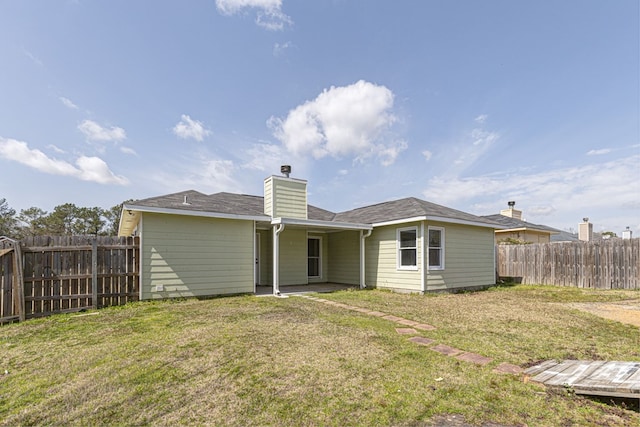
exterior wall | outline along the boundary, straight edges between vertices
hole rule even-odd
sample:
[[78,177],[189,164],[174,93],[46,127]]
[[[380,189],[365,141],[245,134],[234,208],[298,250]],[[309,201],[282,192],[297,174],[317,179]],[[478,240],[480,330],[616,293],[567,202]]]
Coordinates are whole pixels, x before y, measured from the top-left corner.
[[[163,214],[143,213],[143,228],[141,240],[141,299],[203,296],[225,294],[248,293],[254,291],[254,262],[253,258],[254,226],[252,221],[232,220]],[[162,291],[157,290],[158,285],[163,287]]]
[[531,230],[524,230],[522,231],[496,231],[495,234],[496,242],[499,243],[509,238],[519,240],[526,242],[535,243],[550,243],[550,234],[543,232],[538,232]]
[[265,214],[275,218],[281,217],[286,218],[307,219],[307,200],[306,181],[289,178],[271,176],[265,180],[264,186],[265,200]]
[[335,283],[359,285],[360,273],[359,267],[360,261],[360,231],[342,231],[344,232],[331,233],[327,235],[328,239],[328,258],[328,266],[330,267],[328,273],[328,281]]
[[286,228],[279,236],[280,268],[280,273],[279,277],[280,285],[299,285],[308,283],[307,268],[307,231],[303,229]]
[[[408,223],[374,228],[373,232],[365,241],[365,280],[367,287],[373,287],[412,292],[420,292],[421,290],[424,267],[422,248],[422,239],[420,222]],[[398,270],[397,265],[398,250],[396,241],[398,228],[403,228],[417,226],[417,260],[418,265],[417,270]]]
[[441,270],[427,270],[426,291],[461,289],[486,286],[495,284],[494,235],[494,230],[487,228],[445,223],[429,223],[425,224],[425,234],[428,226],[444,227],[445,233],[445,268]]

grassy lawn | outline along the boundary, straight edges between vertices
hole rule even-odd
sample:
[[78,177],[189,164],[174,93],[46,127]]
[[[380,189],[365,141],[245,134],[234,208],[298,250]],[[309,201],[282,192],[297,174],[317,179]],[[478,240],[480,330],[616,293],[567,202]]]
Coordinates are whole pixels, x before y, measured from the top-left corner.
[[411,342],[395,332],[396,325],[390,321],[297,297],[282,299],[246,296],[212,299],[137,303],[79,315],[62,315],[0,327],[0,425],[160,425],[189,424],[244,425],[426,425],[442,414],[461,414],[469,424],[497,423],[507,425],[547,426],[564,425],[640,425],[640,414],[622,407],[610,406],[564,392],[549,391],[511,375],[494,374],[492,370],[500,361],[527,367],[539,360],[571,358],[640,361],[640,328],[603,319],[568,307],[567,302],[613,301],[640,297],[640,292],[592,291],[563,288],[518,286],[457,295],[407,295],[376,291],[354,291],[320,295],[325,298],[434,325],[437,329],[419,334],[442,343],[493,358],[495,362],[483,367],[448,357]]

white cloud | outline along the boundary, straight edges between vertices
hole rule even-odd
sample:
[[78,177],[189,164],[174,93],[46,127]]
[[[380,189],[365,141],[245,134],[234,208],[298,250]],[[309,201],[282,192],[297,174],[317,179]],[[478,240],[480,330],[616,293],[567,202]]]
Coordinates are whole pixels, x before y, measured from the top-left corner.
[[594,155],[601,155],[610,153],[613,150],[606,148],[604,149],[595,149],[591,150],[586,154],[591,156]]
[[55,175],[69,176],[78,178],[82,180],[97,182],[103,184],[110,184],[127,185],[128,181],[125,177],[119,176],[110,171],[106,163],[101,159],[97,157],[92,157],[80,156],[76,161],[76,166],[64,161],[51,158],[38,149],[33,149],[29,148],[27,143],[11,139],[7,139],[0,137],[0,156],[5,158],[25,165],[42,172]]
[[26,57],[29,58],[32,62],[38,66],[42,67],[44,65],[42,61],[32,53],[29,51],[23,48],[23,52]]
[[125,154],[133,155],[137,155],[137,153],[133,148],[129,147],[122,146],[121,148],[120,146],[120,151]]
[[295,155],[310,155],[317,159],[329,156],[336,158],[352,156],[359,161],[374,155],[378,156],[384,164],[392,164],[399,152],[406,148],[406,141],[383,142],[382,137],[384,132],[390,129],[396,119],[391,112],[395,96],[388,88],[361,80],[351,85],[342,87],[332,87],[323,91],[316,99],[306,102],[290,111],[285,119],[271,117],[268,122],[276,138],[281,141],[286,149]]
[[61,154],[67,153],[62,149],[53,144],[49,144],[48,146],[47,144],[47,148],[49,148],[55,152]]
[[432,152],[428,150],[424,150],[423,152],[422,150],[422,154],[427,162],[428,161],[432,158],[433,153]]
[[[533,217],[547,216],[553,212],[577,218],[594,215],[589,213],[598,211],[603,213],[625,211],[632,212],[639,195],[638,182],[638,170],[640,170],[640,155],[635,155],[608,162],[518,175],[512,174],[498,174],[465,178],[446,176],[434,177],[428,181],[428,188],[422,192],[425,198],[444,205],[460,205],[468,201],[477,201],[481,206],[486,206],[490,203],[500,203],[510,200],[526,200],[527,205],[534,207],[524,213]],[[477,212],[481,214],[489,214],[493,212]]]
[[126,139],[126,133],[124,129],[117,127],[106,128],[91,120],[85,120],[78,125],[78,129],[82,132],[89,141],[102,142],[117,142]]
[[473,120],[479,124],[484,124],[488,117],[488,115],[484,114],[482,114],[478,116]]
[[59,99],[65,107],[69,108],[70,109],[77,110],[78,108],[79,107],[75,104],[69,99],[61,96]]
[[378,145],[375,150],[380,161],[383,166],[388,166],[394,163],[400,153],[405,150],[408,146],[407,142],[403,140],[398,140],[389,145]]
[[179,123],[175,125],[173,129],[173,133],[177,136],[182,139],[187,139],[191,138],[196,140],[202,142],[205,137],[211,134],[211,131],[205,129],[202,122],[195,120],[191,119],[189,115],[182,115]]
[[289,41],[281,44],[279,43],[275,43],[274,46],[273,51],[273,55],[276,57],[280,57],[284,55],[286,50],[287,50],[293,47],[293,44]]
[[101,159],[97,157],[91,157],[81,156],[76,160],[76,164],[79,170],[79,172],[75,175],[82,180],[95,182],[103,184],[110,184],[127,185],[129,182],[127,178],[115,175],[109,168],[107,164]]
[[271,172],[279,170],[279,165],[281,165],[283,161],[283,157],[282,148],[277,145],[265,143],[258,144],[253,144],[246,152],[250,159],[249,161],[242,165],[244,168],[262,171],[265,172]]
[[275,31],[283,30],[285,26],[294,24],[291,18],[282,12],[282,0],[216,0],[216,6],[220,13],[227,15],[233,15],[241,12],[247,9],[256,9],[256,24],[268,30]]

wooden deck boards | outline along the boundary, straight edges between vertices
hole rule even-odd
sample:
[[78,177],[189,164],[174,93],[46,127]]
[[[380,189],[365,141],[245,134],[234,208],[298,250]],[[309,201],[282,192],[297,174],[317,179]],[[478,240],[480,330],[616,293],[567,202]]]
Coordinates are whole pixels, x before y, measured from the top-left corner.
[[548,386],[563,387],[570,387],[578,394],[612,396],[619,397],[640,398],[640,362],[606,361],[588,361],[566,360],[560,362],[553,360],[531,367],[524,371],[525,375],[531,376],[531,381],[542,383]]

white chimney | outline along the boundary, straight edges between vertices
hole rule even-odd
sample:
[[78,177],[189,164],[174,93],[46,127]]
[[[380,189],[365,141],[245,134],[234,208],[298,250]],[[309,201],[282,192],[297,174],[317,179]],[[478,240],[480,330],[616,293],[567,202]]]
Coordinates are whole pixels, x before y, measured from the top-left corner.
[[522,220],[522,211],[518,210],[514,208],[516,202],[514,201],[509,201],[508,204],[509,208],[504,210],[501,210],[500,213],[501,215],[520,220]]
[[590,223],[588,217],[583,218],[583,222],[579,224],[578,229],[578,238],[580,241],[584,241],[588,242],[593,240],[593,224]]
[[622,233],[622,238],[625,239],[631,239],[632,237],[632,231],[628,225],[625,230]]

